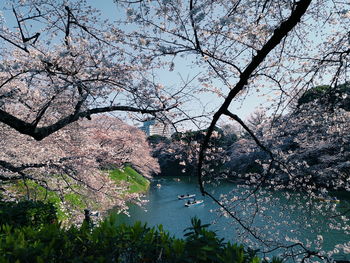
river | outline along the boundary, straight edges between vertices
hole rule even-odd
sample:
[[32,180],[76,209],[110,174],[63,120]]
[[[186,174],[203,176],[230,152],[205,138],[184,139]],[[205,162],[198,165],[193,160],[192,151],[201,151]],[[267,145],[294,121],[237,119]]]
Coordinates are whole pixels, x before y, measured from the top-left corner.
[[[215,211],[219,207],[208,197],[201,197],[196,178],[190,177],[157,177],[151,184],[150,189],[144,198],[149,201],[141,208],[134,205],[130,205],[130,217],[123,215],[119,217],[119,222],[131,224],[137,221],[146,222],[150,226],[162,224],[166,230],[177,237],[183,237],[184,229],[190,226],[190,221],[192,217],[197,217],[202,220],[202,223],[211,223],[210,230],[216,231],[219,237],[223,237],[226,240],[236,242],[238,233],[235,224],[232,224],[232,219],[223,216],[219,216]],[[291,239],[297,239],[304,242],[306,238],[316,240],[318,235],[322,235],[323,249],[327,251],[332,250],[336,244],[349,242],[350,247],[350,233],[343,230],[330,230],[327,218],[317,213],[319,208],[309,210],[306,214],[303,205],[307,206],[307,201],[298,197],[293,197],[286,200],[280,191],[268,193],[267,199],[271,201],[265,204],[266,209],[265,216],[257,217],[255,221],[255,226],[265,229],[266,233],[275,235],[277,239],[283,236],[283,240],[286,235]],[[339,192],[334,194],[341,200],[339,204],[333,204],[334,213],[340,213],[350,209],[350,196],[348,192]],[[202,204],[188,208],[184,206],[185,200],[178,200],[177,196],[186,193],[196,194],[197,198],[205,200]],[[216,187],[212,187],[211,191],[218,197],[221,193],[226,193],[233,189],[237,189],[236,185],[232,183],[227,182]],[[272,224],[265,226],[265,217],[273,217],[277,218],[279,214],[285,214],[284,218],[280,218],[273,221],[274,227],[270,228]],[[350,256],[340,249],[337,258],[350,260]],[[287,202],[289,207],[294,205],[290,202],[297,199],[294,206],[298,206],[292,211],[285,211]],[[303,229],[304,220],[310,221],[309,228]],[[291,222],[287,225],[281,223],[278,221],[286,221],[286,217]],[[339,221],[334,224],[341,224]]]

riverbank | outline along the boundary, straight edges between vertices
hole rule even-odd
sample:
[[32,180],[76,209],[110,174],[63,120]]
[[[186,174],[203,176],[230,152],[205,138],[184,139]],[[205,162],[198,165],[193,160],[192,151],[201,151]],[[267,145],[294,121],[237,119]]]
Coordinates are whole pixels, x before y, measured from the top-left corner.
[[[98,203],[92,204],[88,202],[87,197],[78,193],[83,192],[83,186],[75,183],[72,179],[67,176],[61,175],[52,175],[52,178],[60,176],[66,180],[70,184],[71,191],[63,194],[57,191],[50,191],[37,182],[30,180],[20,181],[11,186],[11,191],[16,193],[16,200],[25,200],[40,201],[53,204],[57,211],[57,216],[60,221],[64,221],[68,220],[72,217],[72,213],[81,214],[83,210],[87,208],[95,210],[100,210]],[[107,171],[110,178],[114,181],[117,186],[127,185],[128,189],[124,194],[143,194],[147,192],[151,182],[145,178],[130,166],[126,166],[122,168],[110,170]]]
[[[331,251],[339,244],[346,244],[349,239],[349,232],[335,229],[332,226],[346,227],[340,217],[333,217],[337,214],[342,214],[348,210],[350,202],[350,196],[348,192],[342,191],[331,193],[339,199],[340,203],[323,202],[306,197],[300,192],[281,190],[272,190],[262,187],[262,192],[258,195],[259,200],[263,200],[262,209],[256,216],[253,226],[260,230],[262,235],[287,245],[293,244],[291,240],[299,240],[306,244],[310,244],[312,249],[317,249],[314,242],[319,236],[323,237],[322,250]],[[142,208],[131,204],[128,211],[129,215],[118,215],[118,222],[132,225],[137,221],[142,221],[152,227],[161,224],[173,235],[180,239],[184,237],[183,229],[190,226],[191,218],[198,217],[206,224],[210,224],[209,229],[216,232],[219,237],[231,242],[244,243],[246,235],[240,235],[242,228],[231,218],[223,216],[218,207],[209,197],[201,195],[196,177],[177,176],[155,177],[145,197],[148,201]],[[218,197],[232,192],[237,195],[244,191],[238,184],[222,180],[220,185],[211,186],[207,185],[207,191]],[[185,193],[196,194],[197,200],[205,200],[202,204],[189,208],[185,206],[185,200],[178,200],[177,196]],[[243,203],[236,205],[237,212],[250,212],[249,208],[254,206]],[[340,258],[345,257],[346,253],[340,246],[335,257]],[[271,256],[280,254],[284,252],[281,248]],[[257,245],[253,248],[262,248]]]
[[128,188],[129,188],[127,192],[130,193],[143,193],[147,192],[150,186],[150,181],[144,177],[131,167],[129,166],[125,166],[124,168],[111,170],[109,173],[110,174],[110,178],[116,182],[116,184],[128,183],[129,184]]

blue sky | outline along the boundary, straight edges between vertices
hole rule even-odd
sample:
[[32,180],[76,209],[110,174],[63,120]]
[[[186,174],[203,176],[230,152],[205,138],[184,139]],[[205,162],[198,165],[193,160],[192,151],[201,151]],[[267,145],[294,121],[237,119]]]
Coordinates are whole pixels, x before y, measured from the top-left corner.
[[[192,66],[190,61],[185,59],[178,59],[176,65],[175,70],[171,72],[169,71],[163,71],[159,72],[159,80],[165,85],[176,86],[181,85],[179,75],[180,74],[182,79],[191,79],[196,75],[202,73],[199,69]],[[244,119],[248,117],[262,103],[267,103],[266,100],[260,97],[256,93],[252,93],[245,98],[243,102],[239,101],[234,102],[231,108],[232,111]],[[88,3],[94,7],[101,10],[103,16],[112,20],[117,19],[125,14],[125,10],[119,9],[113,0],[87,0]],[[209,109],[210,108],[215,108],[219,106],[222,99],[217,98],[217,96],[213,94],[205,94],[200,96],[200,100],[202,101],[203,105],[207,105]],[[222,84],[218,82],[217,84],[219,89]]]
[[[158,79],[164,86],[177,87],[181,84],[181,79],[190,79],[199,74],[203,74],[199,68],[193,66],[191,56],[186,56],[188,57],[176,59],[176,65],[174,71],[162,70],[155,73],[158,75]],[[246,119],[264,100],[256,94],[250,94],[242,101],[238,101],[234,102],[230,109],[234,113],[244,119]],[[97,9],[101,10],[102,17],[112,20],[116,20],[125,15],[125,10],[121,9],[118,10],[117,5],[111,0],[87,0],[88,3]],[[215,109],[220,106],[223,99],[218,98],[215,94],[199,94],[194,95],[201,101],[202,105],[211,110]],[[201,114],[201,108],[197,102],[196,102],[186,104],[186,110],[194,112],[197,114]],[[16,24],[13,15],[6,15],[6,20],[15,26]],[[216,82],[217,88],[221,89],[223,86],[219,81]],[[196,85],[196,88],[200,88],[200,84],[194,80],[193,85]],[[0,7],[1,7],[5,4],[2,0]]]

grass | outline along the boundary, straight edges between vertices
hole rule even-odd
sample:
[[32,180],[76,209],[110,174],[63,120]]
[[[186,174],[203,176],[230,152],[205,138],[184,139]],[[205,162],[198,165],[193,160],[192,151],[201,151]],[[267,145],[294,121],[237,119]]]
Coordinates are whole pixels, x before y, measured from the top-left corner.
[[[60,197],[57,192],[49,191],[35,182],[30,180],[26,180],[26,184],[20,181],[10,187],[21,196],[25,198],[28,188],[29,192],[30,199],[42,201],[46,203],[50,202],[56,207],[57,211],[58,218],[61,222],[69,218],[67,212],[62,209],[62,201]],[[127,166],[122,169],[116,169],[109,171],[110,178],[118,185],[124,182],[128,182],[129,186],[127,193],[142,193],[146,192],[149,188],[150,182],[130,166]],[[86,201],[83,196],[73,192],[68,192],[62,196],[65,202],[74,209],[82,211],[86,206]],[[79,185],[74,185],[74,181],[70,186],[79,192]]]
[[128,193],[141,193],[146,192],[149,188],[150,182],[131,167],[127,166],[123,168],[125,169],[115,169],[111,171],[110,170],[110,175],[111,179],[115,181],[117,184],[121,182],[122,181],[129,183],[129,188]]
[[[29,189],[29,195],[31,199],[36,200],[44,201],[46,203],[52,203],[56,207],[58,219],[61,221],[68,219],[68,215],[62,210],[61,205],[61,199],[57,192],[51,191],[47,191],[46,189],[35,182],[30,180],[26,180],[26,187],[22,181],[18,182],[14,185],[13,184],[13,188],[17,192],[24,197]],[[80,195],[73,193],[68,193],[64,195],[64,199],[73,206],[79,209],[83,209],[85,206],[82,199]]]

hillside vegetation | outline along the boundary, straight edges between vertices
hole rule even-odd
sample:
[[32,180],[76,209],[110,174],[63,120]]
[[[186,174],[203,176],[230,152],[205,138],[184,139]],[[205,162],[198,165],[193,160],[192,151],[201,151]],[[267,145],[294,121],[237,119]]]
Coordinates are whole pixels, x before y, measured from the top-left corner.
[[149,187],[150,183],[147,179],[140,174],[131,167],[127,166],[121,169],[115,169],[111,171],[110,170],[110,175],[111,179],[115,181],[118,184],[125,183],[125,182],[129,184],[129,188],[127,192],[130,193],[142,193],[147,191]]
[[[16,193],[16,198],[19,200],[26,200],[41,201],[47,204],[50,203],[57,209],[58,220],[65,221],[75,215],[81,218],[84,209],[88,208],[96,210],[100,210],[99,203],[90,203],[87,197],[78,193],[81,192],[83,186],[71,183],[71,188],[69,192],[67,190],[61,193],[57,191],[49,191],[43,186],[38,183],[31,180],[26,180],[25,182],[21,181],[12,186],[12,191]],[[118,169],[115,169],[108,171],[109,177],[114,181],[116,186],[124,186],[127,190],[123,195],[131,194],[136,193],[144,193],[149,189],[150,182],[130,166]],[[66,181],[70,180],[67,176]]]

